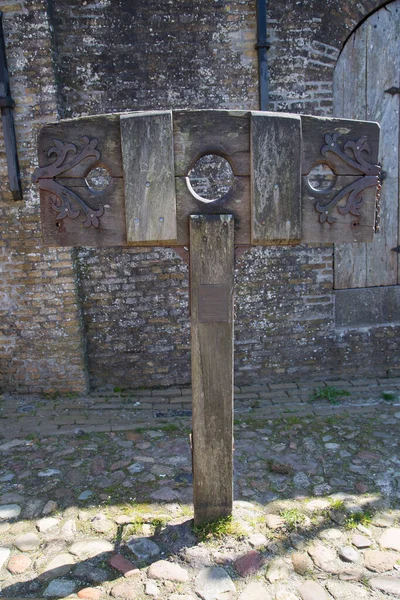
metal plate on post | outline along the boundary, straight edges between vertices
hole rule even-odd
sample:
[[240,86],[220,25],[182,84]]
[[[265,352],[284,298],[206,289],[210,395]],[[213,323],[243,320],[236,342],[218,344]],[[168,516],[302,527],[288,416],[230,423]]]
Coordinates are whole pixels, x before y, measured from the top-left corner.
[[198,320],[202,323],[210,323],[227,322],[229,318],[228,308],[228,304],[230,289],[228,285],[222,284],[201,284],[198,289]]

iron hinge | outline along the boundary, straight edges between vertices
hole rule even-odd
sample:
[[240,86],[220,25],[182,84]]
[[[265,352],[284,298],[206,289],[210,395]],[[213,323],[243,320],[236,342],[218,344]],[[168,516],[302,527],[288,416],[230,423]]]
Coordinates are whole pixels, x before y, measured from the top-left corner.
[[385,89],[385,93],[387,93],[391,95],[400,94],[400,87],[398,87],[392,86],[392,87],[386,90]]
[[391,249],[393,251],[399,254],[400,254],[400,245],[396,247]]

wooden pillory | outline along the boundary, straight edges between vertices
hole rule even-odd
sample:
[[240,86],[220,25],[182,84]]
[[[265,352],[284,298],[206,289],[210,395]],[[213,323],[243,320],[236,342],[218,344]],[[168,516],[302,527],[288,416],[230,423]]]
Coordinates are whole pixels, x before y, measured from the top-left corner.
[[[194,507],[196,524],[232,514],[233,491],[233,300],[235,252],[252,245],[294,245],[300,243],[371,242],[379,219],[379,175],[378,156],[379,126],[374,123],[265,112],[203,110],[124,113],[80,118],[43,127],[39,140],[39,167],[32,176],[40,189],[43,240],[49,246],[171,246],[189,262],[192,353]],[[227,160],[232,171],[232,182],[217,199],[203,197],[193,189],[191,175],[199,160],[208,155],[216,155]]]

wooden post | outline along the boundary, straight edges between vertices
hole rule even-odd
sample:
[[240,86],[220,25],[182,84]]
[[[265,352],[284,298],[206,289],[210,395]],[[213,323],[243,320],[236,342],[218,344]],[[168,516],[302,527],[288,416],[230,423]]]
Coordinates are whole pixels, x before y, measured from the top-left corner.
[[234,220],[232,215],[192,215],[190,219],[190,274],[192,353],[193,432],[194,516],[195,524],[214,520],[231,514],[233,498],[233,294],[234,272]]

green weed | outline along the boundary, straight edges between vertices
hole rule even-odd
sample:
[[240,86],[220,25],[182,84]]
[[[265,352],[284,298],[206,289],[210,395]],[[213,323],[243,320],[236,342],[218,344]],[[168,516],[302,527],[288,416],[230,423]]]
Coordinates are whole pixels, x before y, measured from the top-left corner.
[[389,401],[397,399],[396,398],[396,394],[393,392],[382,392],[381,396],[383,400]]
[[351,395],[349,391],[331,386],[325,386],[323,387],[317,388],[310,398],[310,401],[323,400],[327,400],[332,404],[336,404],[341,398],[346,397]]
[[233,516],[229,516],[210,522],[206,522],[194,527],[193,529],[199,541],[203,542],[223,539],[224,537],[231,536],[237,538],[244,536],[244,531],[240,524],[234,521]]
[[356,528],[358,524],[367,525],[371,522],[372,514],[367,511],[362,513],[361,512],[357,512],[350,515],[348,517],[345,524],[346,528],[351,529]]
[[284,519],[287,529],[292,530],[297,529],[303,525],[305,521],[305,515],[296,508],[288,509],[280,512],[280,516]]

